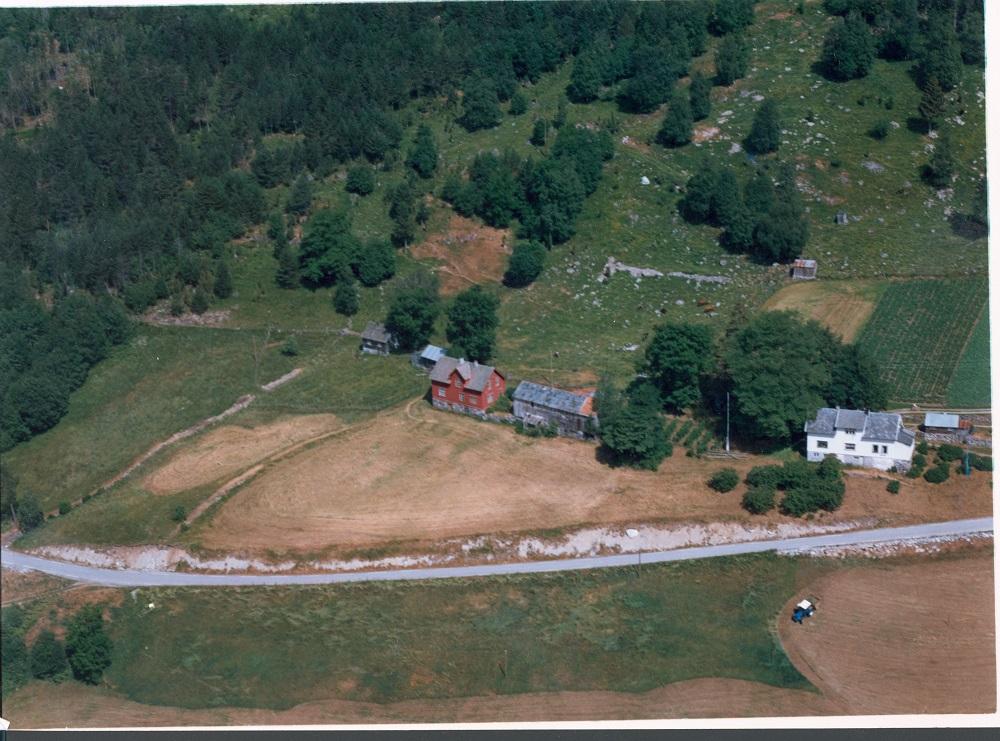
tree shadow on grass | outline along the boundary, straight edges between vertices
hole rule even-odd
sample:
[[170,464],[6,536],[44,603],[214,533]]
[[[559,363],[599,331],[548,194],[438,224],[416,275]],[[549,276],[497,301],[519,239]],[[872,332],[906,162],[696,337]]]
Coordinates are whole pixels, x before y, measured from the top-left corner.
[[949,218],[949,222],[954,235],[970,240],[974,240],[984,238],[988,236],[988,226],[984,223],[976,218],[969,215],[955,212]]

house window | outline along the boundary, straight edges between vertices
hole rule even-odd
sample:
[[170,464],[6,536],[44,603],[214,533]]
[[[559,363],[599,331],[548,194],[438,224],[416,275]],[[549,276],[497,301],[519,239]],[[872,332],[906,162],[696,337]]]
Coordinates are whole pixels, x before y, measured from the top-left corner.
[[828,447],[828,443],[827,441],[819,440],[821,441],[817,441],[817,448],[822,449],[827,449]]
[[441,398],[445,396],[445,390],[443,387],[439,387],[438,390],[438,394]]
[[845,450],[852,451],[854,451],[856,447],[854,443],[845,443]]
[[886,445],[882,445],[882,454],[888,454],[888,446]]
[[872,448],[872,452],[877,454],[879,451],[879,446],[877,445],[873,445]]
[[460,402],[464,402],[465,398],[465,396],[463,393],[459,393],[459,400]]
[[456,381],[456,387],[460,389],[462,388],[462,382],[460,379]]
[[493,401],[493,397],[492,393],[491,393],[487,395],[487,403],[492,403]]

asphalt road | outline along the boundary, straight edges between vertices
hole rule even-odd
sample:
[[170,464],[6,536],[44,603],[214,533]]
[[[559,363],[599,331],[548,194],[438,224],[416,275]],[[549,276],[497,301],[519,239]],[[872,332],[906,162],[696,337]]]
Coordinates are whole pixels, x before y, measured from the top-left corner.
[[825,535],[694,547],[647,553],[455,567],[421,568],[382,571],[271,575],[231,574],[209,574],[108,569],[84,566],[30,555],[4,548],[0,552],[0,564],[5,568],[39,571],[74,581],[119,587],[162,586],[282,586],[374,581],[441,579],[528,573],[541,573],[639,565],[771,551],[793,552],[823,547],[856,545],[941,536],[957,536],[993,532],[993,519],[981,518]]

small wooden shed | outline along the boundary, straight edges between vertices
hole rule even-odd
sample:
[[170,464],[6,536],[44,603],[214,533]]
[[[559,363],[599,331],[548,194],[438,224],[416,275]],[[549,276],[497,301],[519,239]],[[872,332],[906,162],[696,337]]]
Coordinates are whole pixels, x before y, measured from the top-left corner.
[[369,322],[366,327],[361,336],[361,351],[368,354],[383,355],[389,355],[391,351],[395,348],[397,344],[392,334],[381,323]]
[[816,278],[817,268],[817,261],[810,259],[800,259],[795,260],[792,264],[790,275],[794,279],[799,279],[810,280]]

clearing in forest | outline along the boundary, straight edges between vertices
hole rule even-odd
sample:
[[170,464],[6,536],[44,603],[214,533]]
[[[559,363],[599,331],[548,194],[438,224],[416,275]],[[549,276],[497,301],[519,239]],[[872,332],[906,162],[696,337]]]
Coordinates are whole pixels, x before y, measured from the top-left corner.
[[988,289],[987,278],[978,278],[895,282],[886,287],[869,321],[860,334],[859,342],[877,361],[889,389],[889,398],[898,402],[944,403],[950,381],[987,301]]
[[512,250],[510,230],[493,228],[456,214],[451,216],[446,232],[430,236],[422,243],[413,247],[410,253],[417,259],[429,259],[438,262],[437,271],[441,280],[441,291],[447,295],[457,293],[478,283],[500,281],[506,268],[507,257]]
[[792,310],[819,322],[845,342],[852,342],[874,310],[881,289],[884,284],[874,282],[813,280],[792,282],[774,294],[763,306],[763,310]]

